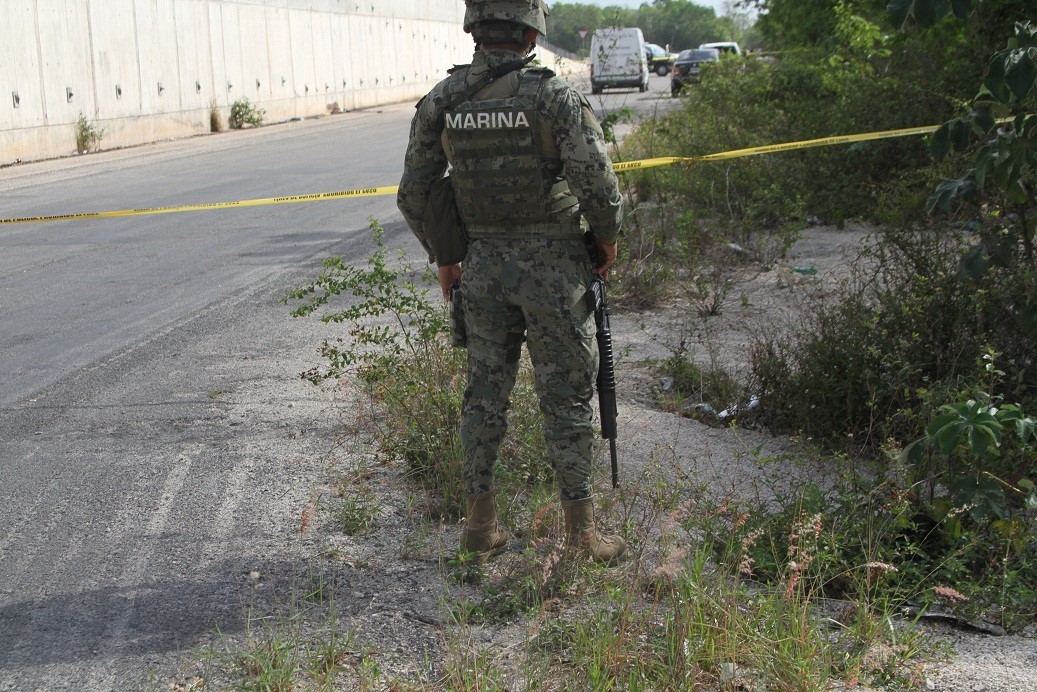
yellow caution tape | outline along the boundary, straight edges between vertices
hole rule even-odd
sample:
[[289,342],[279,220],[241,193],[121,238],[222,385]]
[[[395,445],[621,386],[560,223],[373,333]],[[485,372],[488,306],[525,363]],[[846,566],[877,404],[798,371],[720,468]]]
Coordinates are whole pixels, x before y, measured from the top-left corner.
[[851,135],[837,136],[741,149],[694,157],[666,157],[614,163],[614,170],[618,172],[684,163],[721,160],[816,147],[872,140],[932,133],[940,126],[925,126]]
[[[399,186],[384,186],[343,191],[237,201],[124,210],[4,219],[0,219],[0,225],[7,224],[82,219],[123,217],[230,208],[283,204],[396,194]],[[850,135],[838,136],[741,149],[693,157],[664,157],[614,163],[614,171],[621,172],[685,163],[722,160],[823,146],[932,133],[940,126],[925,126]]]
[[0,224],[6,224],[81,219],[125,217],[129,216],[148,215],[229,208],[234,208],[319,201],[323,200],[396,194],[399,186],[385,186],[387,187],[367,188],[343,191],[224,202],[124,210],[4,219],[0,219]]

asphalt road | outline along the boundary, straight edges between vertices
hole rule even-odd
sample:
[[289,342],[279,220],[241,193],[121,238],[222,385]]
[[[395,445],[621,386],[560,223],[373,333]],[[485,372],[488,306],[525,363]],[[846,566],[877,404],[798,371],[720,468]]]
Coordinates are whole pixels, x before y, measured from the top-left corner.
[[[247,626],[249,611],[284,597],[305,573],[304,516],[313,487],[327,478],[325,463],[341,431],[335,394],[303,384],[296,374],[316,361],[315,350],[328,329],[315,320],[292,320],[278,298],[317,274],[320,259],[333,253],[361,263],[371,252],[369,218],[380,220],[390,242],[420,260],[421,250],[404,226],[390,196],[122,218],[0,225],[0,689],[122,690],[161,687],[171,662],[199,655],[196,647],[214,632],[235,633]],[[399,180],[411,107],[405,105],[0,169],[0,218],[229,201],[393,185]],[[664,101],[669,81],[653,76],[653,93],[614,92],[593,101],[598,107],[652,110]]]

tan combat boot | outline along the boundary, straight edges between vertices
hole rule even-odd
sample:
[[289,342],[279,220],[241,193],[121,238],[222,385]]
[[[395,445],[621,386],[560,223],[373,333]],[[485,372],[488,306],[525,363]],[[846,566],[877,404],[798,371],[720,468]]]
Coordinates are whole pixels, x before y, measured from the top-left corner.
[[577,544],[594,560],[610,566],[614,566],[625,559],[628,545],[617,535],[602,535],[596,530],[592,497],[561,502],[566,528],[567,544]]
[[498,524],[494,491],[490,491],[482,493],[466,495],[468,512],[467,523],[462,531],[460,544],[462,550],[479,553],[479,560],[482,561],[503,551],[506,547],[510,538],[507,532]]

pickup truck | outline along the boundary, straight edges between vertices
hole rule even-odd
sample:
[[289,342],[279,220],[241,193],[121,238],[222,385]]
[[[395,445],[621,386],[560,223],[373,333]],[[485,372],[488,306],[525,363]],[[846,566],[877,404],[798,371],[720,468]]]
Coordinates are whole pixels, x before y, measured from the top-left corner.
[[658,76],[666,76],[670,71],[677,58],[677,54],[670,53],[668,50],[656,44],[646,43],[645,45],[648,64],[648,69],[655,72]]

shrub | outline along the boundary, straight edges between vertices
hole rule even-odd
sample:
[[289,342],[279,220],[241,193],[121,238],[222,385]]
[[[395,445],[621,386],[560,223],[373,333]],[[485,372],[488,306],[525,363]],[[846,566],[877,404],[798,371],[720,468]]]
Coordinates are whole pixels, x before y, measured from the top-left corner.
[[257,127],[262,125],[266,111],[249,101],[249,98],[242,98],[235,101],[232,105],[228,123],[231,129],[241,129],[246,126]]
[[105,132],[104,128],[98,127],[96,123],[87,119],[83,113],[80,113],[76,126],[76,151],[81,154],[98,149]]
[[[338,296],[348,297],[348,308],[326,311],[320,317],[326,323],[346,323],[351,340],[326,341],[320,349],[326,363],[301,374],[315,384],[331,378],[356,377],[364,384],[382,413],[376,422],[375,437],[383,454],[406,462],[411,478],[429,490],[432,514],[456,518],[466,512],[461,451],[458,426],[465,382],[465,351],[449,346],[450,325],[442,308],[428,296],[432,286],[438,296],[438,279],[427,269],[416,275],[402,263],[402,248],[397,263],[392,263],[378,222],[371,221],[376,248],[365,269],[347,265],[340,256],[325,260],[323,272],[314,282],[289,294],[285,300],[305,300],[292,314],[297,317],[316,313]],[[554,480],[543,443],[542,421],[527,359],[521,368],[519,380],[512,394],[508,436],[502,446],[496,470],[504,495],[517,495],[525,485]]]
[[[922,89],[853,61],[831,64],[819,53],[792,54],[773,64],[759,60],[723,61],[703,75],[678,112],[659,119],[629,140],[628,157],[639,157],[664,142],[669,156],[696,156],[777,143],[927,124],[951,110],[947,104],[935,108],[930,98],[916,99]],[[873,186],[898,171],[911,169],[925,163],[924,144],[918,139],[893,139],[860,143],[850,146],[829,146],[671,168],[661,172],[646,172],[636,179],[639,191],[653,196],[662,188],[706,221],[731,228],[730,235],[762,229],[790,232],[802,227],[808,214],[835,223],[851,218],[872,216],[875,205]]]
[[[971,492],[945,487],[955,493],[938,495],[934,501],[920,497],[919,486],[910,482],[911,468],[898,466],[884,481],[863,473],[827,488],[809,483],[794,493],[777,496],[778,508],[750,506],[724,508],[733,519],[729,534],[723,529],[708,538],[725,564],[739,559],[731,553],[732,545],[743,549],[744,575],[776,585],[792,585],[816,596],[850,600],[895,610],[909,603],[923,608],[937,603],[958,613],[967,621],[978,617],[1012,628],[1023,626],[1037,618],[1037,536],[1025,527],[1035,519],[1037,506],[1017,510],[1012,517],[992,521],[980,515],[991,507],[991,483],[973,484]],[[1032,499],[1033,484],[1023,483]]]

